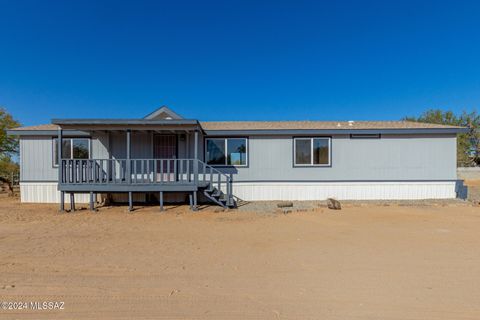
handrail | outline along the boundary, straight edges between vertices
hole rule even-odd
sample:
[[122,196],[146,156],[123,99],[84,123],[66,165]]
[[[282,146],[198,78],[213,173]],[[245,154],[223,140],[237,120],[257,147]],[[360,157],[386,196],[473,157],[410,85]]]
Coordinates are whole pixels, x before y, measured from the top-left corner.
[[227,178],[227,180],[231,178],[230,176],[224,173],[212,166],[207,164],[204,162],[200,160],[198,160],[198,162],[206,167],[210,167],[214,172],[215,170],[215,173],[222,175]]
[[228,175],[213,167],[200,160],[197,160],[199,164],[203,165],[204,173],[204,180],[205,178],[207,166],[209,168],[210,172],[210,182],[213,183],[212,179],[213,175],[213,171],[218,177],[217,183],[218,185],[218,190],[221,190],[221,186],[222,182],[221,176],[225,177],[226,188],[227,194],[227,205],[229,206],[233,205],[233,190],[232,185],[233,179],[231,175],[232,174]]
[[93,159],[69,159],[62,158],[60,162],[59,175],[59,183],[67,184],[149,184],[180,183],[198,185],[203,182],[205,185],[209,185],[211,190],[218,189],[221,195],[222,185],[226,184],[226,201],[228,205],[233,204],[232,181],[232,174],[229,175],[198,159],[186,158],[164,159],[166,158],[135,158],[107,159],[103,158]]
[[168,160],[172,161],[177,160],[196,160],[193,158],[129,158],[131,159],[123,158],[110,158],[112,159],[106,158],[88,158],[90,159],[82,158],[62,158],[61,160],[72,160],[81,161],[79,160],[88,161],[97,161],[101,160],[106,161],[112,161],[117,160],[115,161],[138,160],[145,160],[143,161],[150,160],[150,161],[157,160]]

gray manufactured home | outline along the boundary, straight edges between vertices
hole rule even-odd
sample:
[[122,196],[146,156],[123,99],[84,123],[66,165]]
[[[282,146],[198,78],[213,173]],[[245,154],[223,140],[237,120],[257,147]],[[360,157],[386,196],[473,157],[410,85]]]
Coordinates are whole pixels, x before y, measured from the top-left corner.
[[145,201],[189,201],[194,209],[198,202],[208,200],[225,207],[234,206],[237,199],[251,200],[322,200],[328,198],[365,200],[378,199],[443,199],[456,197],[456,134],[465,130],[459,127],[401,121],[350,121],[346,122],[300,121],[267,122],[259,121],[206,122],[183,118],[168,108],[163,106],[142,119],[53,119],[51,124],[19,128],[7,132],[20,138],[21,201],[60,203],[62,210],[65,201],[75,200],[86,203],[106,197],[114,201],[138,202]]

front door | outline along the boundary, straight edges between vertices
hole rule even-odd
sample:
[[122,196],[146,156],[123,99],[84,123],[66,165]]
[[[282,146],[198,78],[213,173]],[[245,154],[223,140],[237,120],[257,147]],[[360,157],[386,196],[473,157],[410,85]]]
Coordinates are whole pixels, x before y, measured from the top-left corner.
[[154,135],[153,146],[153,154],[155,159],[163,159],[158,161],[157,166],[157,181],[167,182],[171,182],[175,181],[176,173],[175,175],[176,168],[176,164],[174,159],[178,158],[177,157],[177,135]]
[[159,159],[175,159],[177,156],[177,146],[176,135],[154,135],[154,158]]

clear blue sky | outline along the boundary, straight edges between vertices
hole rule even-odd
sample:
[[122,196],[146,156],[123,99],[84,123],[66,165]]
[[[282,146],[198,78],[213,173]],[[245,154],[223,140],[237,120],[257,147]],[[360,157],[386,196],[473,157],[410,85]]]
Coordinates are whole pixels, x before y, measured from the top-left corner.
[[442,108],[456,111],[477,109],[480,104],[480,4],[457,1],[132,1],[0,1],[0,105],[5,107],[25,125],[48,123],[51,118],[73,117],[120,118],[142,117],[157,107],[166,104],[185,117],[206,120],[287,120],[291,119],[334,120],[398,119],[406,115],[415,115],[428,108]]

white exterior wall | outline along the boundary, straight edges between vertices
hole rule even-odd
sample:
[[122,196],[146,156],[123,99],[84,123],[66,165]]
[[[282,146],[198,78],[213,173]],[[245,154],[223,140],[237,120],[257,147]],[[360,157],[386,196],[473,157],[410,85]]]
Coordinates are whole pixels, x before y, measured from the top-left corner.
[[[433,199],[448,199],[456,197],[456,182],[445,182],[331,182],[267,183],[245,183],[237,182],[233,184],[233,191],[235,195],[246,201],[289,200],[324,200],[328,198],[334,198],[340,200],[398,200]],[[57,183],[51,182],[24,182],[20,184],[21,201],[37,203],[60,203],[60,193],[57,189]],[[89,194],[75,194],[76,203],[89,203]],[[126,194],[114,194],[114,200],[120,202],[127,202]],[[165,199],[176,202],[185,200],[185,195],[176,193],[175,199]],[[134,194],[134,201],[145,201],[145,194]],[[64,199],[69,202],[68,194]]]
[[237,182],[233,184],[233,194],[246,201],[285,200],[324,200],[328,198],[334,198],[340,200],[407,200],[430,199],[448,199],[456,197],[456,182],[449,181],[445,182],[328,182],[268,183],[247,183]]

